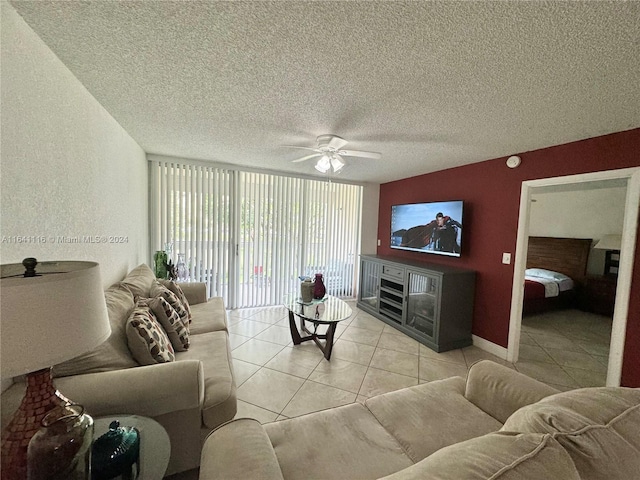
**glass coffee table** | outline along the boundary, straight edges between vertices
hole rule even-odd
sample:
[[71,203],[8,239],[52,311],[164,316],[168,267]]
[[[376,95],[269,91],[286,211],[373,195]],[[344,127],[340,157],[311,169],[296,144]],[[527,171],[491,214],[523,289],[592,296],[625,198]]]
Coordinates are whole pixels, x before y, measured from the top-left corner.
[[[326,359],[330,360],[335,332],[338,322],[348,319],[352,313],[351,307],[344,301],[328,294],[322,299],[315,300],[305,303],[298,295],[289,295],[285,297],[284,304],[289,313],[289,324],[293,342],[296,346],[303,342],[313,340],[323,353]],[[329,325],[325,334],[318,333],[319,325]],[[306,322],[313,323],[313,332],[307,328]],[[297,327],[295,319],[296,315],[300,321],[300,331]],[[324,345],[320,340],[325,340]],[[307,336],[301,336],[301,332]]]

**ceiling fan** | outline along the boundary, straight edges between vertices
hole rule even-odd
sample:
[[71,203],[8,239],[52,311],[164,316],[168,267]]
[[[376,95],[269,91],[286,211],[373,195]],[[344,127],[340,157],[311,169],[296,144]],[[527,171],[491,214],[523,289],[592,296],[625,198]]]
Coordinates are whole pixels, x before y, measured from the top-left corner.
[[302,162],[313,158],[320,157],[319,158],[314,168],[322,173],[327,173],[331,168],[335,174],[344,167],[345,163],[343,157],[358,157],[376,159],[381,158],[381,154],[376,152],[372,152],[352,150],[345,150],[341,149],[349,142],[340,137],[333,135],[321,135],[317,137],[317,147],[305,147],[289,145],[283,145],[287,147],[309,150],[316,152],[293,161],[293,163]]

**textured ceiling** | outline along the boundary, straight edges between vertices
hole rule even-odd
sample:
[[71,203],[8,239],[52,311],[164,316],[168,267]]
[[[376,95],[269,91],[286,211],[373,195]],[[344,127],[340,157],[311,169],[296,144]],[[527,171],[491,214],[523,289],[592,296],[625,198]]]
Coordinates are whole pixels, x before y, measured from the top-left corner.
[[318,134],[337,134],[350,142],[345,148],[382,152],[382,160],[350,159],[341,177],[353,181],[384,182],[623,130],[640,126],[640,2],[283,2],[150,1],[11,1],[18,12],[106,109],[147,152],[313,175],[313,161],[293,164],[305,151],[280,147],[283,143],[310,147]]

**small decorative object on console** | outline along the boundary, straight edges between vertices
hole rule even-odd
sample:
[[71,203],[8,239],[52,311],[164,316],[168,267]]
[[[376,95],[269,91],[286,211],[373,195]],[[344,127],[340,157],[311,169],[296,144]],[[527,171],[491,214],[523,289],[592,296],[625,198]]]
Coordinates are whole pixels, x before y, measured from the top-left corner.
[[109,431],[96,439],[93,445],[91,462],[92,470],[92,480],[108,480],[120,475],[124,478],[135,479],[140,469],[140,433],[135,427],[120,427],[119,421],[113,421],[109,426]]
[[315,273],[315,277],[313,293],[313,299],[323,299],[326,293],[326,288],[323,282],[323,275],[319,273]]
[[51,410],[42,420],[42,426],[31,439],[28,446],[27,461],[28,480],[89,480],[90,468],[90,457],[94,426],[92,417],[84,413],[84,407],[75,403]]

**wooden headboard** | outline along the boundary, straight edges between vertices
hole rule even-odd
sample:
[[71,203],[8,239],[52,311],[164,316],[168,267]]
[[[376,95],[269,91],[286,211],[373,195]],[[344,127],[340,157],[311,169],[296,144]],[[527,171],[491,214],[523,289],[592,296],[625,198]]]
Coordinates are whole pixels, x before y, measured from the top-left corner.
[[586,274],[587,262],[592,243],[592,239],[559,238],[547,237],[535,237],[531,236],[528,240],[527,268],[542,268],[559,272],[568,276],[578,283],[583,283]]

